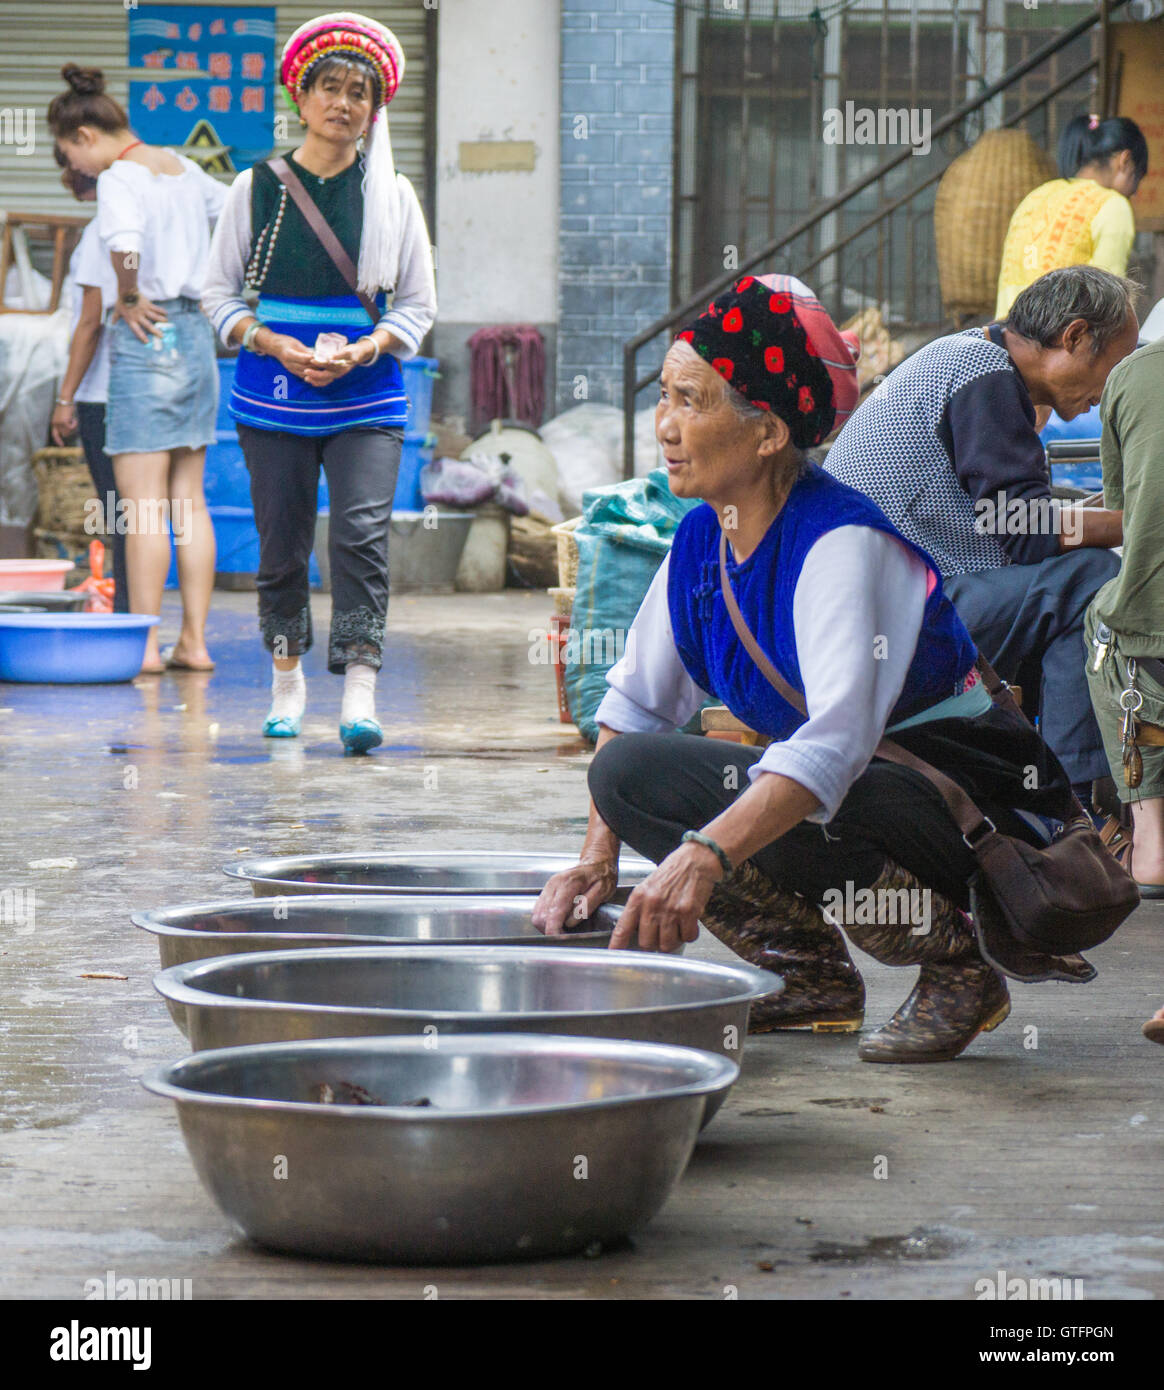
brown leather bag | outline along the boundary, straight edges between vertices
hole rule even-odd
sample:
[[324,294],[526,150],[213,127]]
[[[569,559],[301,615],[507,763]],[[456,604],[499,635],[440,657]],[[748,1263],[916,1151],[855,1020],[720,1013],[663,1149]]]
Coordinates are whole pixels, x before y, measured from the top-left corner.
[[[1074,812],[1048,846],[1039,849],[999,830],[956,782],[891,739],[882,738],[874,755],[917,771],[931,783],[942,798],[979,866],[970,884],[972,913],[983,955],[1006,973],[1022,980],[1055,978],[1077,981],[1093,977],[1094,969],[1073,954],[1106,941],[1139,904],[1139,891],[1130,874],[1109,853],[1085,810],[1072,794]],[[806,700],[778,672],[747,627],[730,586],[727,569],[727,534],[721,530],[719,559],[722,594],[737,635],[763,675],[791,706],[807,716]],[[1004,684],[980,654],[977,664],[989,694],[1026,718]]]
[[285,158],[279,157],[268,162],[270,168],[280,182],[285,185],[292,199],[353,293],[358,298],[374,325],[378,324],[381,317],[372,298],[358,288],[356,267],[322,214]]

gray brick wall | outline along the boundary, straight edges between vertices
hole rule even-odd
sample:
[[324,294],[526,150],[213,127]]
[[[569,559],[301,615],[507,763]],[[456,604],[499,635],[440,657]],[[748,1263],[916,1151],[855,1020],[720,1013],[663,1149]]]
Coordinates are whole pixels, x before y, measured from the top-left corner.
[[[622,344],[669,309],[674,9],[655,0],[562,0],[560,276],[556,406],[559,412],[581,403],[575,384],[583,378],[588,400],[622,405]],[[639,356],[640,371],[658,363],[645,352]]]

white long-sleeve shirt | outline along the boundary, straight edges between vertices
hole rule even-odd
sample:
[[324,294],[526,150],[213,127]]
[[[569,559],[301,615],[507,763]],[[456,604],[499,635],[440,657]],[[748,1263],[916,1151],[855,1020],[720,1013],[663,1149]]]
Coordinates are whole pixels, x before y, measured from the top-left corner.
[[134,252],[139,256],[137,284],[141,294],[154,303],[180,297],[199,299],[207,273],[211,224],[220,216],[228,190],[187,157],[172,151],[184,170],[180,175],[156,174],[137,162],[119,159],[97,177],[97,229],[106,254]]
[[[807,552],[793,598],[793,620],[796,649],[809,717],[788,739],[771,744],[748,772],[750,781],[765,773],[778,773],[798,782],[817,797],[822,806],[807,819],[821,824],[831,821],[849,789],[869,763],[902,690],[917,647],[927,594],[928,570],[917,555],[888,534],[866,526],[843,526],[826,533]],[[683,726],[709,696],[687,674],[675,646],[667,598],[669,555],[656,575],[632,625],[622,659],[607,673],[608,690],[596,712],[596,721],[619,732],[664,732]],[[755,633],[762,648],[765,634]]]
[[[415,190],[405,175],[397,173],[402,214],[400,253],[395,286],[381,287],[394,291],[392,305],[376,325],[397,337],[406,347],[395,355],[403,359],[415,356],[434,321],[437,309],[434,273],[427,227]],[[241,172],[230,187],[211,245],[209,267],[201,298],[202,307],[224,345],[230,346],[230,333],[238,321],[255,313],[242,296],[246,271],[253,244],[251,213],[252,169]]]

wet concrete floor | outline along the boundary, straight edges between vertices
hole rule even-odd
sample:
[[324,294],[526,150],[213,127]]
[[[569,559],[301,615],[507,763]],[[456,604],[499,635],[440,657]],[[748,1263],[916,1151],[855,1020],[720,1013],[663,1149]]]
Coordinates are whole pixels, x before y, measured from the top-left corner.
[[[89,1278],[189,1278],[194,1298],[418,1297],[433,1284],[441,1297],[974,1299],[978,1280],[1070,1278],[1073,1297],[1139,1299],[1164,1295],[1161,1145],[1164,1138],[1164,1051],[1141,1038],[1138,1025],[1164,1001],[1164,906],[1146,904],[1093,959],[1101,974],[1092,986],[1012,986],[1013,1016],[953,1064],[893,1068],[859,1063],[852,1038],[760,1037],[749,1041],[742,1076],[665,1207],[628,1247],[594,1257],[477,1269],[399,1270],[298,1260],[255,1250],[233,1232],[196,1180],[172,1109],[140,1088],[140,1075],[187,1049],[152,987],[158,947],[128,921],[132,908],[241,896],[219,866],[248,855],[431,849],[573,850],[585,825],[587,752],[572,728],[557,723],[551,670],[530,663],[531,636],[549,621],[544,594],[393,598],[389,656],[378,699],[387,744],[368,759],[343,759],[337,735],[340,681],[325,674],[320,646],[308,657],[309,707],[302,738],[280,743],[259,738],[269,672],[255,636],[253,595],[216,593],[209,640],[220,666],[214,676],[175,673],[114,687],[0,686],[0,866],[0,1108],[0,1297],[81,1298]],[[906,995],[913,975],[860,959],[869,987],[869,1023],[881,1022]],[[701,940],[691,954],[725,959],[720,944]],[[316,595],[316,633],[326,631],[327,598]],[[177,634],[170,598],[162,631]]]

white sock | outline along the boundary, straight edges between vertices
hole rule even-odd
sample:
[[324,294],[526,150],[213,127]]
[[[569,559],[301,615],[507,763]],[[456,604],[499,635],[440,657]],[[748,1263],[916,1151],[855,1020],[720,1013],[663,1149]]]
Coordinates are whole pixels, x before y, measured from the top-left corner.
[[370,666],[354,663],[346,667],[341,716],[341,723],[349,725],[363,719],[375,719],[374,698],[377,671]]
[[306,692],[305,680],[301,663],[298,663],[292,670],[284,671],[273,669],[271,718],[301,718],[304,712]]

